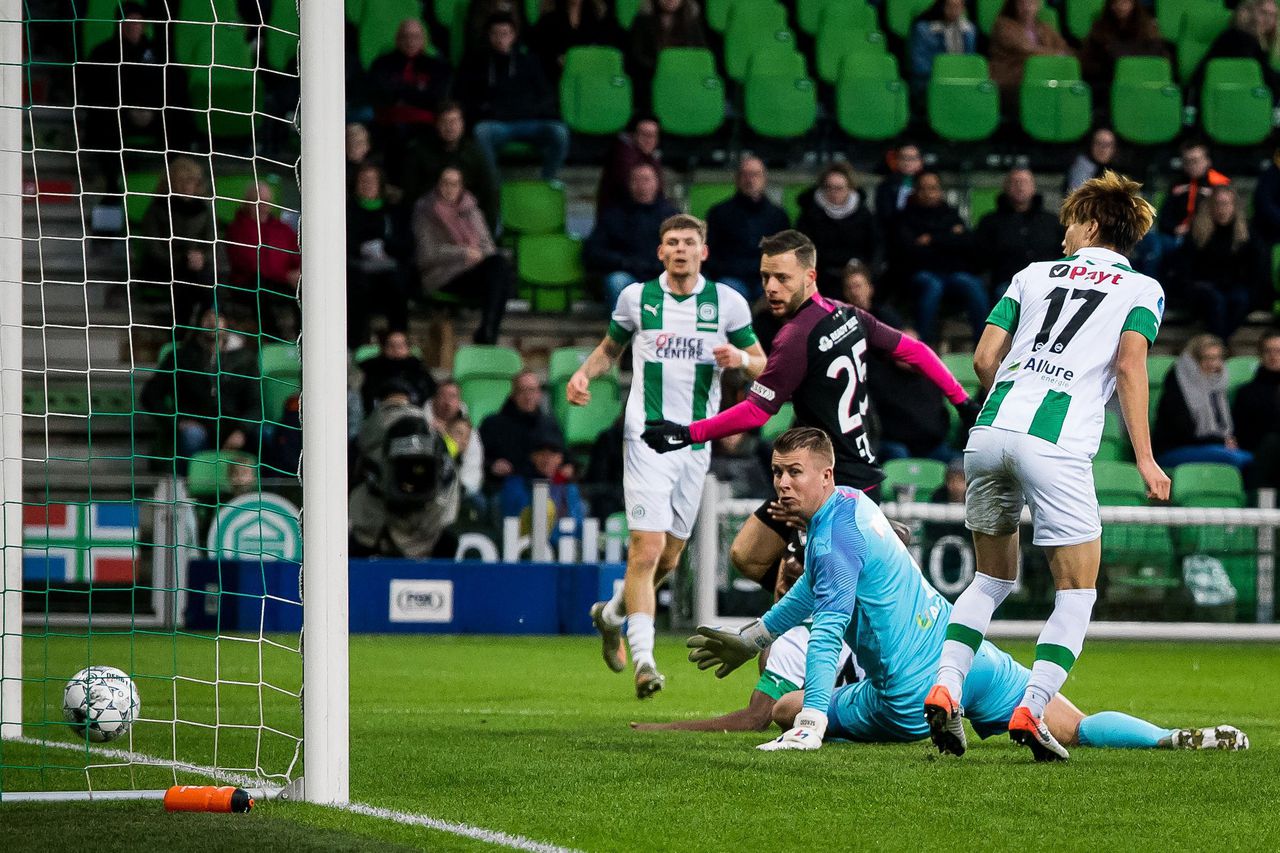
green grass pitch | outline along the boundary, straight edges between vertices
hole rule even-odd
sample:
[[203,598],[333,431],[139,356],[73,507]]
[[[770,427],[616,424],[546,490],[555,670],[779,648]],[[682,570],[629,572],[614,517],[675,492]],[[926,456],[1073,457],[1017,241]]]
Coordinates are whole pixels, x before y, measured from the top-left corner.
[[[660,638],[658,656],[669,687],[643,705],[632,697],[629,677],[605,670],[593,637],[358,637],[351,640],[351,789],[353,800],[582,850],[1106,850],[1280,850],[1280,720],[1274,712],[1280,649],[1265,645],[1089,643],[1064,692],[1087,712],[1114,708],[1169,725],[1234,723],[1250,734],[1254,749],[1241,754],[1076,750],[1069,765],[1034,765],[1027,752],[1001,737],[974,744],[963,760],[937,758],[926,743],[888,746],[829,744],[816,753],[761,753],[752,749],[766,734],[633,733],[627,721],[709,716],[742,706],[755,678],[747,667],[722,682],[686,663],[679,638]],[[249,815],[166,815],[157,802],[0,805],[0,843],[5,851],[67,849],[99,833],[117,850],[472,850],[487,845],[444,833],[301,804],[265,803]],[[248,723],[259,714],[256,688],[176,687],[181,727],[145,722],[134,727],[132,749],[167,756],[175,736],[192,763],[209,763],[216,744],[222,764],[287,761],[292,751],[285,736],[258,737],[249,729],[212,734],[201,722]],[[139,677],[145,717],[168,716],[176,690],[167,673],[257,681],[257,644],[122,635],[94,638],[93,662],[131,668]],[[85,754],[0,743],[1,782],[5,791],[83,787]],[[27,673],[50,676],[49,689],[27,685],[28,719],[60,718],[61,681],[87,663],[84,640],[26,641]],[[173,777],[165,770],[91,770],[94,786],[166,787]],[[267,690],[266,717],[283,731],[297,731],[296,700]],[[269,653],[266,668],[280,688],[297,688],[296,657]],[[70,728],[27,726],[27,736],[74,742]],[[1031,645],[1011,642],[1008,650],[1027,661]]]

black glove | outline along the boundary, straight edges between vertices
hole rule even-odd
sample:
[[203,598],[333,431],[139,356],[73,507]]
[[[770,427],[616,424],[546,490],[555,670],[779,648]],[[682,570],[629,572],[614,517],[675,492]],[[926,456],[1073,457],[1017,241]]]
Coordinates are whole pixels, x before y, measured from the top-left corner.
[[688,426],[675,423],[667,420],[656,419],[646,421],[646,428],[642,433],[641,438],[650,448],[659,453],[664,453],[685,447],[693,443]]
[[981,404],[970,397],[954,406],[966,434],[973,427],[982,408]]

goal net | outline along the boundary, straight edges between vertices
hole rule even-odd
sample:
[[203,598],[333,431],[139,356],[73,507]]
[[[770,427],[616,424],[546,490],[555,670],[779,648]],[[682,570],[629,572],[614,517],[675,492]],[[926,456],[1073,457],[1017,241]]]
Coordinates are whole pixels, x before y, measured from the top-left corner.
[[[1170,639],[1240,639],[1273,640],[1280,637],[1275,618],[1275,542],[1280,510],[1269,508],[1103,506],[1102,567],[1091,637]],[[692,617],[701,623],[731,623],[760,615],[772,602],[772,594],[734,571],[728,559],[730,542],[760,501],[719,498],[725,486],[708,481],[693,547]],[[964,525],[964,506],[900,501],[882,505],[887,516],[908,526],[913,534],[910,549],[923,574],[939,592],[952,602],[968,585],[977,569],[970,535]],[[1053,606],[1054,586],[1042,549],[1033,546],[1029,513],[1024,510],[1020,533],[1021,561],[1019,581],[992,627],[992,637],[1035,637]],[[1261,501],[1274,506],[1274,495],[1264,494]]]
[[[180,0],[145,5],[117,0],[0,0],[0,391],[4,569],[0,685],[0,796],[156,791],[172,785],[230,781],[263,794],[281,791],[301,777],[304,759],[302,626],[302,508],[313,490],[300,475],[303,441],[343,460],[328,486],[345,498],[345,455],[333,445],[345,421],[343,356],[305,347],[344,323],[341,304],[325,319],[304,315],[301,304],[321,294],[298,245],[326,245],[313,253],[330,266],[328,287],[343,301],[342,250],[341,95],[312,110],[307,133],[299,133],[303,70],[314,64],[299,52],[300,14],[294,1]],[[141,705],[97,695],[89,680],[65,708],[64,687],[86,667],[115,667],[131,678]],[[311,45],[341,57],[341,10],[316,10],[311,32],[332,31]],[[307,723],[345,725],[345,619],[331,679],[341,679],[342,713],[308,712]],[[323,161],[334,189],[308,196],[308,204],[338,211],[301,220],[302,188],[315,185],[311,160]],[[325,374],[340,387],[307,395],[307,430],[302,429],[303,351],[309,373]],[[330,502],[317,509],[345,536],[345,504]],[[319,615],[332,616],[331,583],[316,583]],[[334,789],[316,785],[325,799],[345,799],[345,776]],[[311,158],[323,130],[336,150]],[[341,68],[329,76],[330,92],[341,92]],[[334,744],[345,769],[345,732]],[[330,536],[329,552],[345,548]]]

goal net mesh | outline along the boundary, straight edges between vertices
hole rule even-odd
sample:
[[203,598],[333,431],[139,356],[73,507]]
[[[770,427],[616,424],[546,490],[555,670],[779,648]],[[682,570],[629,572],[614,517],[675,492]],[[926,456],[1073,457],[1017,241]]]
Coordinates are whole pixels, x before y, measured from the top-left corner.
[[[4,690],[0,704],[0,792],[147,789],[221,778],[256,787],[280,787],[301,773],[300,430],[298,191],[298,12],[294,1],[182,0],[143,4],[103,0],[7,2],[0,30],[21,29],[21,55],[2,70],[21,73],[21,101],[0,103],[0,121],[19,125],[0,157],[21,171],[20,199],[1,220],[0,244],[21,244],[1,273],[10,311],[0,310],[4,487]],[[64,723],[64,684],[87,666],[115,666],[133,678],[141,711],[126,734],[105,744]]]

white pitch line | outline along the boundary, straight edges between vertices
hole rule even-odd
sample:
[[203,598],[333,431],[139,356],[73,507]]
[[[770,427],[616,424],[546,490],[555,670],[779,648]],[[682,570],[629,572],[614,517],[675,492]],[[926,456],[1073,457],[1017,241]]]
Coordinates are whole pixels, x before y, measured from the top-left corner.
[[[334,804],[333,807],[347,812],[391,821],[405,825],[424,827],[508,848],[539,853],[580,853],[570,848],[566,848],[495,830],[442,820],[423,815],[392,810],[363,803]],[[268,788],[269,793],[278,790],[277,786],[266,785],[264,780],[236,772],[171,760],[122,749],[106,747],[92,747],[88,755],[121,760],[139,764],[165,766],[229,782],[243,788]],[[85,752],[85,745],[23,737],[4,739],[15,743],[80,752]]]

